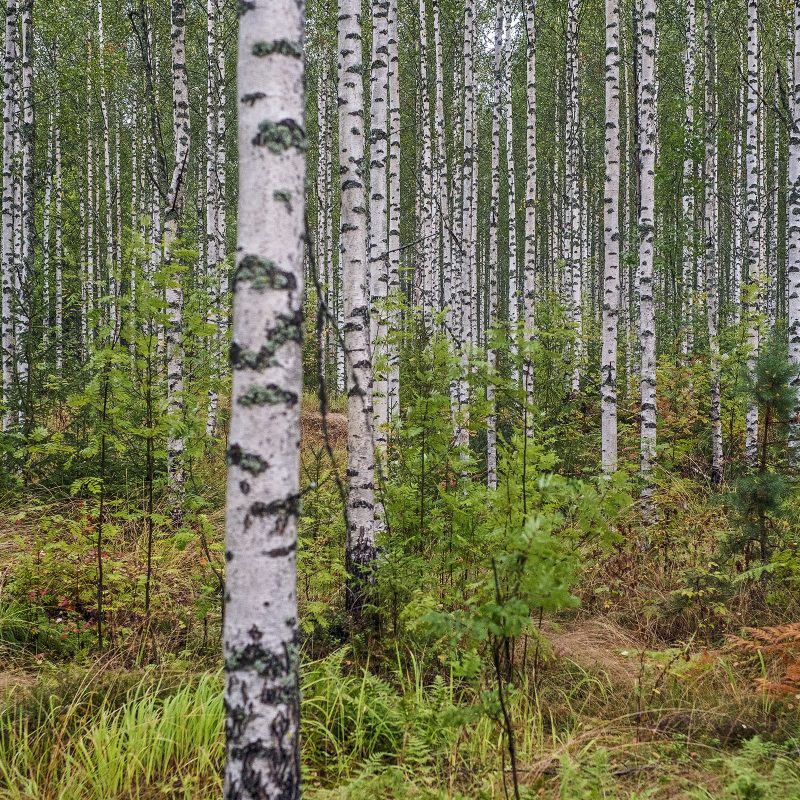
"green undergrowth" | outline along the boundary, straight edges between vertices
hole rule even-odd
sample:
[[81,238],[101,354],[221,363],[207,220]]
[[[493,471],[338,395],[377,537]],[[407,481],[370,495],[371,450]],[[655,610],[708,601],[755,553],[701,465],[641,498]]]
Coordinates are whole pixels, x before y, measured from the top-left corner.
[[[571,800],[602,798],[686,798],[690,800],[789,800],[800,796],[796,710],[790,704],[757,698],[737,683],[723,660],[681,662],[668,653],[627,653],[636,674],[632,685],[618,682],[606,671],[589,669],[570,659],[542,661],[538,682],[509,687],[508,702],[513,721],[521,796]],[[37,680],[25,688],[12,674],[0,706],[0,799],[5,800],[108,800],[112,798],[206,798],[220,795],[223,757],[222,675],[217,669],[197,674],[153,668],[131,672],[98,664],[88,669],[43,667]],[[459,679],[410,654],[397,652],[382,663],[361,662],[350,648],[302,665],[302,752],[306,797],[324,800],[390,798],[499,798],[513,791],[506,744],[486,687]]]

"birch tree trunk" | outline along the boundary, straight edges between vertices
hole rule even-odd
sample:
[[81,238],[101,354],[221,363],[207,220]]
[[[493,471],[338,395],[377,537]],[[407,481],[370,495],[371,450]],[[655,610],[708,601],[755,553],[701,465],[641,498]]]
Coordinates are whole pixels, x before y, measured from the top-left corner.
[[497,285],[499,261],[498,240],[500,193],[500,125],[503,106],[503,62],[504,6],[503,0],[495,0],[496,7],[494,43],[494,63],[492,109],[491,155],[491,188],[489,226],[489,256],[488,269],[489,299],[487,337],[487,381],[486,394],[488,413],[486,421],[487,481],[488,489],[497,489],[497,427],[494,384],[497,360],[497,350],[491,341],[491,332],[497,322],[498,289]]
[[339,136],[339,167],[341,184],[340,253],[342,274],[345,356],[347,375],[348,417],[348,461],[347,534],[348,608],[357,613],[362,603],[360,586],[375,558],[374,517],[375,504],[372,387],[372,367],[369,337],[370,330],[369,279],[366,246],[366,202],[364,182],[363,81],[361,42],[360,2],[356,0],[340,0],[338,20],[339,75],[338,82]]
[[711,473],[711,484],[718,485],[722,482],[723,462],[721,415],[721,383],[720,350],[718,333],[719,321],[719,293],[718,198],[718,167],[717,158],[716,55],[713,22],[712,0],[705,0],[704,9],[705,37],[705,79],[704,83],[705,119],[704,219],[706,304],[708,329],[711,402],[710,407],[712,452]]
[[460,363],[458,391],[459,424],[456,434],[456,446],[460,447],[464,456],[469,445],[469,360],[471,351],[473,302],[472,283],[472,269],[473,251],[472,247],[473,215],[473,169],[474,155],[473,130],[475,98],[473,42],[475,25],[475,0],[465,0],[464,11],[463,70],[464,105],[462,176],[462,211],[459,259]]
[[[536,97],[536,0],[525,0],[526,47],[526,173],[525,196],[525,240],[523,290],[524,336],[529,349],[535,339],[536,267],[537,245],[537,120]],[[526,352],[523,367],[525,396],[527,405],[525,414],[527,438],[533,435],[531,418],[535,397],[533,360],[530,352]]]
[[54,332],[55,336],[55,361],[57,374],[61,375],[63,367],[64,346],[63,315],[64,308],[63,295],[64,250],[63,239],[63,199],[64,195],[63,186],[62,163],[61,130],[57,123],[54,134],[55,146],[55,280],[55,295],[54,299],[55,307]]
[[369,268],[371,305],[371,348],[374,373],[373,396],[375,443],[380,452],[385,451],[387,442],[388,412],[388,379],[386,367],[385,348],[388,329],[386,314],[386,301],[388,286],[388,273],[387,160],[388,42],[388,0],[372,0],[372,49],[370,107]]
[[298,640],[296,585],[296,561],[299,484],[300,401],[302,390],[302,297],[303,277],[305,148],[302,45],[304,4],[279,0],[250,0],[240,18],[237,81],[238,94],[239,190],[236,269],[234,275],[234,343],[232,347],[233,384],[226,511],[226,605],[224,619],[226,742],[225,798],[260,800],[265,797],[300,799]]
[[185,480],[183,458],[185,443],[181,430],[184,404],[183,395],[183,353],[182,349],[183,301],[182,280],[174,254],[185,197],[188,176],[190,133],[188,82],[185,55],[186,25],[184,0],[171,0],[172,82],[173,102],[174,164],[164,215],[164,261],[167,278],[166,295],[168,322],[165,337],[167,360],[167,403],[171,426],[167,444],[168,458],[168,486],[173,499],[173,516],[180,519]]
[[115,244],[113,224],[113,201],[111,169],[110,122],[108,106],[105,70],[105,41],[102,0],[97,1],[98,24],[100,109],[102,118],[103,136],[103,153],[105,204],[106,268],[108,283],[107,289],[109,297],[107,315],[114,339],[118,324],[117,306],[118,302],[117,277],[117,266],[115,262]]
[[435,141],[434,191],[436,199],[436,229],[434,239],[436,249],[437,277],[442,286],[442,305],[446,310],[446,328],[452,331],[452,281],[449,240],[451,223],[448,190],[447,155],[445,143],[444,84],[444,63],[443,59],[440,4],[439,0],[432,0],[434,33],[435,93],[434,128],[436,136]]
[[[398,31],[398,0],[388,0],[388,33],[387,44],[388,66],[387,75],[389,127],[388,158],[389,163],[388,186],[388,250],[388,293],[393,307],[389,314],[389,326],[391,331],[397,331],[401,325],[400,311],[396,308],[401,296],[400,273],[400,111]],[[399,416],[400,404],[399,347],[395,336],[387,344],[387,407],[390,420]]]
[[652,472],[656,455],[656,341],[653,278],[655,219],[656,88],[655,84],[656,0],[643,0],[640,34],[640,78],[639,82],[640,100],[638,111],[639,127],[639,159],[640,200],[638,224],[639,230],[639,297],[640,301],[639,324],[641,356],[641,455],[640,472],[645,483],[642,493],[645,520],[652,518]]
[[210,343],[214,365],[209,388],[208,405],[206,424],[206,436],[213,437],[216,432],[219,400],[217,382],[221,370],[220,357],[221,342],[220,337],[221,317],[220,310],[222,299],[219,295],[220,245],[220,236],[218,228],[220,215],[220,198],[218,182],[218,100],[221,88],[217,85],[218,67],[216,60],[218,53],[217,31],[218,23],[218,0],[207,0],[207,16],[206,37],[207,53],[206,124],[205,157],[206,161],[205,180],[205,236],[207,279],[212,297],[210,321],[215,332]]
[[509,348],[512,381],[516,384],[518,379],[517,361],[519,326],[519,294],[517,264],[516,226],[517,222],[516,189],[515,183],[516,179],[513,128],[513,70],[512,66],[513,48],[512,27],[514,15],[513,6],[509,0],[505,0],[505,27],[506,31],[504,88],[505,92],[506,156],[508,189],[508,314]]
[[24,426],[29,387],[28,381],[30,344],[28,335],[33,315],[33,292],[35,224],[35,185],[34,178],[35,134],[33,53],[34,45],[33,0],[23,0],[22,6],[21,100],[21,213],[20,224],[16,226],[21,237],[18,273],[16,327],[15,333],[17,354],[16,377],[19,392],[18,415],[20,426]]
[[797,461],[800,444],[800,0],[795,0],[793,10],[793,73],[790,77],[790,103],[791,125],[789,135],[789,190],[787,202],[787,232],[788,236],[787,255],[788,310],[789,358],[795,369],[795,374],[791,382],[796,394],[794,413],[789,428],[789,449],[793,461]]
[[620,109],[620,17],[619,0],[605,0],[606,50],[605,73],[605,182],[604,205],[604,264],[602,322],[601,399],[601,463],[604,474],[610,474],[617,470],[617,352],[620,291],[620,242],[619,219],[620,159],[620,140],[619,131]]
[[566,98],[565,157],[565,186],[566,216],[564,232],[565,292],[571,320],[574,327],[573,366],[571,382],[573,395],[579,393],[582,355],[582,266],[580,256],[580,197],[579,154],[580,132],[578,75],[578,30],[579,0],[568,0],[567,15],[565,84]]
[[693,320],[694,308],[695,254],[694,240],[695,223],[694,194],[695,164],[694,154],[695,142],[694,119],[694,95],[696,59],[696,15],[695,0],[687,0],[686,6],[687,22],[687,41],[685,53],[684,72],[685,114],[682,205],[683,219],[683,297],[682,312],[684,331],[682,343],[683,353],[688,356],[693,347],[694,324]]
[[42,341],[45,353],[45,358],[49,361],[50,355],[49,351],[52,336],[51,321],[52,316],[51,295],[51,219],[53,180],[52,166],[54,154],[53,134],[54,130],[51,112],[48,116],[48,123],[44,191],[42,214],[42,276],[43,280],[42,303]]
[[[758,160],[759,138],[759,94],[760,88],[758,63],[759,37],[758,0],[748,0],[747,9],[747,105],[745,157],[746,161],[747,221],[747,255],[748,277],[747,300],[748,338],[748,370],[752,376],[759,348],[760,280],[761,252],[760,235],[759,178]],[[757,458],[758,426],[758,408],[752,401],[748,406],[746,414],[746,430],[745,453],[749,464],[753,467]]]
[[423,320],[426,331],[431,332],[434,314],[438,309],[438,281],[434,213],[434,178],[430,104],[428,85],[428,62],[427,13],[425,0],[419,0],[419,19],[420,109],[420,132],[422,155],[420,178],[420,192],[421,196],[420,211],[420,280]]
[[13,167],[14,151],[13,146],[16,109],[14,86],[14,67],[17,54],[16,47],[16,32],[18,13],[17,0],[7,0],[5,16],[3,91],[3,124],[2,261],[2,427],[4,432],[10,431],[12,420],[12,408],[15,376],[14,295],[14,273],[16,269],[14,249],[14,181]]

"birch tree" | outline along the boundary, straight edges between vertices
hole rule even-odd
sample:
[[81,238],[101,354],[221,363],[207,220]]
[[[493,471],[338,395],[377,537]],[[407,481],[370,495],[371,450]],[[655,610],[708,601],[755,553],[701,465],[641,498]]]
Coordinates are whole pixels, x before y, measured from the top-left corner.
[[[525,208],[524,269],[523,284],[523,309],[525,338],[530,348],[535,336],[536,276],[537,237],[537,120],[536,97],[536,0],[526,0],[525,7],[526,45],[526,163]],[[531,353],[526,353],[523,367],[524,371],[524,385],[526,396],[526,436],[531,436],[532,430],[529,420],[530,411],[534,401],[534,371]]]
[[[748,345],[748,371],[753,374],[759,347],[760,281],[761,257],[758,154],[759,148],[759,119],[760,87],[758,61],[759,49],[759,33],[758,0],[747,0],[747,96],[745,156],[746,164],[746,205],[748,282],[747,293]],[[758,429],[758,407],[750,401],[746,414],[746,434],[745,451],[748,462],[753,466],[757,457]]]
[[370,95],[369,240],[369,272],[371,304],[371,348],[374,370],[373,398],[376,447],[383,452],[386,446],[388,421],[388,381],[385,360],[385,344],[387,336],[386,303],[389,277],[388,272],[387,143],[388,101],[388,0],[372,0],[372,60],[370,74],[371,89]]
[[641,23],[639,34],[639,82],[640,99],[638,110],[639,132],[639,168],[640,198],[638,224],[639,232],[639,326],[641,357],[640,399],[641,417],[640,472],[645,483],[642,493],[645,518],[651,515],[652,474],[656,453],[656,341],[653,274],[655,231],[655,159],[656,137],[656,87],[655,82],[656,0],[643,0]]
[[792,382],[796,395],[794,414],[789,429],[789,446],[792,457],[796,461],[800,440],[800,0],[795,0],[793,7],[793,35],[792,39],[793,69],[789,76],[791,93],[790,98],[791,125],[789,133],[789,188],[787,208],[787,234],[788,238],[787,257],[789,357],[796,371]]
[[340,248],[343,293],[344,339],[348,402],[347,467],[348,484],[347,505],[347,569],[349,577],[348,606],[356,611],[360,603],[359,585],[375,558],[374,515],[375,508],[372,385],[372,367],[369,336],[370,332],[369,280],[366,245],[366,214],[363,114],[364,109],[361,44],[360,3],[355,0],[340,0],[338,20],[338,50],[339,168],[341,181]]
[[10,430],[12,419],[12,405],[15,375],[14,296],[14,274],[16,266],[13,242],[14,238],[14,177],[13,173],[15,116],[14,69],[16,54],[16,31],[18,19],[17,0],[7,0],[5,18],[3,87],[3,124],[2,221],[2,366],[3,412],[2,423],[3,431]]
[[185,441],[180,429],[184,403],[182,335],[183,319],[183,290],[179,266],[174,253],[177,243],[179,224],[184,205],[188,175],[190,140],[189,93],[186,60],[186,25],[184,0],[171,0],[172,81],[173,109],[174,163],[164,214],[164,256],[167,279],[166,297],[168,313],[168,324],[166,333],[168,412],[171,417],[171,429],[167,446],[168,454],[169,488],[174,498],[173,515],[179,518],[185,478],[183,460]]
[[620,290],[620,241],[619,218],[620,156],[619,120],[620,116],[620,17],[619,0],[605,0],[606,42],[605,83],[605,181],[604,204],[604,266],[602,316],[601,397],[601,461],[603,472],[609,474],[617,470],[617,351]]
[[492,108],[491,153],[491,186],[489,232],[488,289],[489,293],[487,345],[487,375],[486,396],[488,408],[486,423],[487,483],[489,489],[497,489],[497,425],[494,384],[497,361],[496,345],[491,341],[492,331],[497,322],[499,253],[498,240],[500,197],[500,125],[503,106],[503,62],[504,6],[503,0],[496,0],[494,43],[494,62]]
[[711,483],[716,486],[722,482],[723,464],[721,413],[721,380],[719,334],[719,276],[718,255],[719,251],[718,232],[718,190],[717,158],[716,54],[714,37],[712,0],[704,0],[704,54],[705,68],[704,91],[705,118],[704,199],[705,279],[707,297],[706,301],[711,379],[710,415],[712,452],[711,473]]
[[226,604],[224,622],[226,741],[225,798],[248,800],[270,797],[300,800],[298,640],[296,584],[296,557],[299,502],[299,446],[302,363],[301,345],[304,235],[305,150],[302,42],[304,5],[284,0],[250,0],[240,18],[237,79],[238,96],[239,184],[236,269],[234,275],[233,381],[226,516]]
[[[401,289],[400,282],[400,95],[398,34],[398,0],[388,0],[387,19],[387,73],[389,130],[388,139],[388,269],[388,284],[387,293],[392,306],[388,316],[390,330],[396,332],[400,325],[400,316],[397,306]],[[399,415],[400,378],[399,373],[399,350],[395,334],[387,343],[387,408],[390,419]]]
[[696,41],[696,15],[695,0],[687,0],[686,6],[687,26],[684,68],[685,119],[684,138],[683,181],[682,203],[683,221],[683,268],[682,272],[683,296],[682,316],[685,329],[682,345],[685,355],[691,351],[693,344],[693,318],[695,266],[694,231],[695,227],[694,194],[695,165],[694,154],[694,100]]

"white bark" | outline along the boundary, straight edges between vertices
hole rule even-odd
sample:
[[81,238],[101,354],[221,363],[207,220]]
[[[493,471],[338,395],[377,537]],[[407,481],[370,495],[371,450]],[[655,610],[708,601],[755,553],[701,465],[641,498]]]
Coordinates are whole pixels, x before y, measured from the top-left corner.
[[57,124],[54,132],[55,146],[55,288],[55,317],[54,321],[55,343],[55,361],[57,374],[61,374],[63,366],[64,347],[63,334],[63,280],[64,258],[63,233],[63,187],[62,164],[61,133],[60,128]]
[[53,179],[52,168],[54,148],[53,141],[53,121],[51,112],[48,116],[48,125],[43,206],[42,213],[43,220],[42,237],[42,273],[43,281],[42,304],[42,338],[46,356],[49,360],[49,349],[52,337],[51,322],[52,315],[51,294],[52,285],[51,280],[51,219]]
[[[747,104],[745,156],[746,160],[747,218],[747,253],[748,281],[747,294],[748,344],[748,371],[753,373],[759,348],[760,281],[761,261],[758,151],[760,90],[758,62],[759,42],[758,0],[748,0],[747,9]],[[758,407],[750,401],[746,414],[746,434],[745,451],[748,462],[754,466],[757,456],[758,428]]]
[[506,35],[504,84],[505,98],[506,152],[508,186],[508,311],[509,349],[512,365],[512,380],[516,384],[518,376],[517,366],[519,311],[519,293],[517,263],[517,246],[516,235],[517,213],[515,181],[516,177],[514,151],[513,122],[513,72],[512,65],[513,47],[512,26],[514,15],[514,8],[510,0],[505,0],[505,23]]
[[[525,7],[526,41],[526,173],[525,196],[525,228],[523,296],[524,337],[530,348],[535,338],[535,329],[537,230],[537,124],[536,91],[536,0],[526,0]],[[526,436],[533,435],[532,410],[535,398],[533,358],[527,353],[524,361],[523,370],[527,406],[526,417]]]
[[656,455],[656,338],[653,288],[653,275],[655,224],[655,158],[656,136],[656,105],[657,101],[655,80],[656,0],[643,0],[639,45],[640,49],[639,80],[640,101],[639,106],[639,155],[640,205],[638,224],[639,230],[639,297],[640,301],[639,324],[641,355],[641,424],[640,471],[645,484],[642,494],[645,517],[649,515],[652,490],[651,477]]
[[605,0],[606,52],[605,71],[605,153],[604,232],[604,266],[602,316],[601,381],[601,462],[603,473],[610,474],[617,470],[617,352],[620,291],[620,240],[619,217],[620,163],[620,138],[619,134],[620,104],[620,17],[619,0]]
[[473,139],[473,129],[475,98],[473,40],[476,23],[475,14],[475,0],[465,0],[464,14],[463,65],[463,142],[461,207],[462,211],[460,245],[458,252],[458,281],[460,320],[459,326],[460,338],[459,348],[460,364],[458,384],[458,399],[459,425],[456,431],[455,442],[465,456],[469,443],[469,362],[472,338],[473,297],[471,280],[473,257],[472,239],[473,223],[473,166],[475,150]]
[[419,29],[420,99],[420,132],[422,155],[420,178],[420,218],[419,278],[423,319],[426,330],[430,332],[432,328],[433,314],[439,310],[437,259],[436,250],[434,212],[434,181],[433,148],[431,132],[431,118],[428,79],[427,13],[425,0],[419,0]]
[[11,428],[13,395],[15,374],[14,300],[14,274],[16,267],[14,248],[14,181],[13,168],[16,103],[14,88],[14,66],[16,58],[16,31],[18,10],[16,0],[8,0],[6,5],[5,24],[3,86],[3,133],[2,200],[2,404],[2,427],[4,432]]
[[682,342],[683,354],[688,355],[693,347],[694,320],[694,286],[696,267],[694,239],[695,224],[694,197],[695,163],[693,149],[695,145],[694,114],[694,95],[696,60],[696,15],[695,0],[687,0],[686,6],[687,22],[687,38],[684,66],[685,123],[684,134],[683,185],[682,203],[683,223],[682,315],[684,330]]
[[[398,0],[388,0],[388,35],[387,42],[388,68],[387,72],[389,129],[388,156],[389,167],[388,184],[388,241],[389,255],[387,292],[394,307],[389,314],[389,330],[397,331],[401,323],[400,314],[396,307],[401,297],[400,272],[400,109],[398,31]],[[390,419],[398,417],[400,408],[399,401],[400,384],[399,371],[399,348],[395,335],[387,345],[387,405]]]
[[117,307],[118,303],[118,291],[117,287],[118,269],[115,260],[116,251],[113,224],[113,200],[111,176],[110,116],[109,116],[105,70],[105,43],[102,0],[97,0],[98,27],[100,106],[103,130],[103,149],[105,208],[106,268],[108,283],[107,289],[109,297],[107,315],[107,322],[111,325],[112,339],[117,329],[118,321]]
[[300,799],[298,640],[296,585],[296,561],[299,484],[300,403],[302,388],[302,314],[305,152],[302,45],[303,5],[285,0],[249,0],[239,26],[238,75],[239,206],[237,232],[237,265],[234,277],[234,343],[232,349],[233,382],[226,512],[226,601],[223,632],[226,675],[225,691],[227,756],[224,797],[242,800],[270,798]]
[[795,374],[791,382],[796,394],[794,413],[789,429],[789,447],[792,458],[796,461],[800,442],[800,0],[795,0],[793,10],[793,73],[790,77],[790,102],[791,124],[789,135],[789,189],[787,205],[787,233],[788,237],[787,258],[789,358],[795,369]]
[[711,483],[717,485],[721,484],[723,471],[723,457],[721,417],[721,386],[720,351],[718,331],[719,323],[719,271],[718,212],[718,173],[716,132],[717,124],[716,91],[716,57],[713,21],[712,0],[705,0],[704,16],[705,26],[705,79],[704,83],[705,115],[704,218],[706,303],[709,346],[710,387],[711,391],[710,404],[711,439],[712,444]]
[[19,206],[21,215],[20,224],[16,226],[21,237],[18,273],[15,329],[16,347],[16,379],[20,394],[18,406],[18,419],[21,427],[24,421],[25,403],[23,399],[28,385],[28,353],[29,349],[28,334],[31,322],[32,296],[32,282],[34,271],[35,210],[34,206],[35,190],[34,178],[35,134],[33,63],[34,30],[33,25],[33,0],[23,0],[21,7],[22,34],[21,39],[21,126],[18,130],[21,138],[21,171],[19,189],[21,193]]
[[186,62],[186,9],[184,0],[171,0],[171,30],[174,157],[173,170],[164,213],[164,260],[167,279],[166,294],[168,323],[165,335],[167,362],[167,409],[171,419],[167,445],[169,490],[173,497],[173,517],[180,518],[185,476],[183,458],[185,443],[180,428],[182,424],[183,400],[183,354],[182,350],[183,298],[182,282],[174,254],[185,197],[188,173],[190,137],[189,96]]
[[210,321],[214,331],[210,343],[213,353],[213,365],[209,390],[206,423],[206,436],[213,437],[216,431],[219,401],[217,382],[221,368],[220,350],[221,300],[218,289],[220,278],[220,233],[218,229],[220,216],[220,196],[218,182],[219,166],[217,162],[218,154],[218,102],[220,88],[217,82],[219,69],[216,60],[218,53],[217,30],[219,23],[219,10],[217,0],[207,0],[206,50],[207,54],[205,168],[205,236],[207,281],[212,295]]
[[388,380],[386,358],[386,342],[388,330],[386,303],[388,288],[388,234],[387,183],[388,61],[388,13],[387,0],[372,0],[372,60],[370,74],[370,124],[369,263],[371,310],[370,340],[374,373],[373,394],[373,405],[376,447],[383,453],[387,445],[388,411]]
[[446,310],[446,328],[452,330],[452,272],[450,256],[450,229],[451,223],[448,190],[447,157],[445,142],[444,87],[444,75],[441,26],[440,0],[432,0],[434,40],[435,70],[435,98],[434,121],[435,139],[434,160],[435,228],[433,240],[435,247],[435,262],[437,266],[437,279],[442,284],[442,305]]
[[571,321],[574,327],[573,338],[573,368],[571,381],[573,395],[580,391],[583,328],[582,313],[582,265],[580,255],[581,232],[580,227],[580,191],[579,158],[580,130],[579,99],[578,28],[579,0],[568,0],[567,10],[566,57],[566,122],[564,143],[565,149],[565,184],[566,218],[564,230],[564,252],[566,291]]
[[491,154],[491,187],[489,229],[489,260],[487,265],[489,294],[487,345],[487,379],[486,396],[488,408],[486,424],[487,472],[487,485],[489,489],[497,489],[497,429],[495,388],[494,384],[497,360],[497,349],[491,341],[492,331],[497,323],[498,289],[497,285],[499,260],[498,241],[500,195],[500,127],[503,104],[503,51],[504,29],[504,4],[502,0],[496,0],[494,44],[494,62],[492,108]]
[[363,79],[360,8],[359,0],[340,0],[338,22],[339,77],[338,83],[339,133],[339,167],[341,184],[340,253],[342,277],[345,354],[347,377],[348,414],[347,461],[348,488],[347,509],[347,570],[351,579],[348,594],[348,605],[352,608],[360,606],[357,585],[375,559],[374,514],[375,509],[372,386],[372,368],[369,337],[370,330],[369,281],[366,245],[366,202],[364,182]]

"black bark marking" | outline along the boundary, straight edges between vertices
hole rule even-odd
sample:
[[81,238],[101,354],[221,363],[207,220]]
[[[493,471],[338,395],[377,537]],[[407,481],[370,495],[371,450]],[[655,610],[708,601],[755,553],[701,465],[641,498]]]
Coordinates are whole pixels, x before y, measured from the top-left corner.
[[233,369],[245,368],[260,370],[275,365],[275,356],[281,345],[290,342],[302,343],[302,311],[298,310],[291,316],[279,315],[277,325],[266,330],[266,342],[257,352],[233,342],[230,349],[230,362]]
[[277,54],[299,59],[302,57],[302,47],[300,43],[295,42],[285,39],[279,39],[268,42],[264,41],[259,41],[254,44],[252,50],[253,57],[265,57],[273,54]]
[[264,146],[273,153],[278,154],[294,147],[304,152],[308,148],[304,129],[294,120],[288,118],[277,122],[266,120],[260,123],[258,132],[251,142],[256,146]]
[[254,475],[258,475],[268,469],[269,465],[267,461],[257,454],[245,452],[239,444],[231,444],[228,449],[227,454],[227,463],[232,466],[236,466]]
[[291,272],[280,269],[274,261],[254,255],[246,255],[240,261],[233,274],[233,288],[236,289],[239,282],[248,282],[252,289],[261,292],[267,289],[288,290],[293,290],[297,288],[297,281],[295,275]]
[[258,406],[285,404],[291,407],[295,406],[298,402],[298,397],[296,393],[282,389],[279,385],[269,383],[263,386],[256,384],[250,386],[237,400],[239,404],[247,407]]

